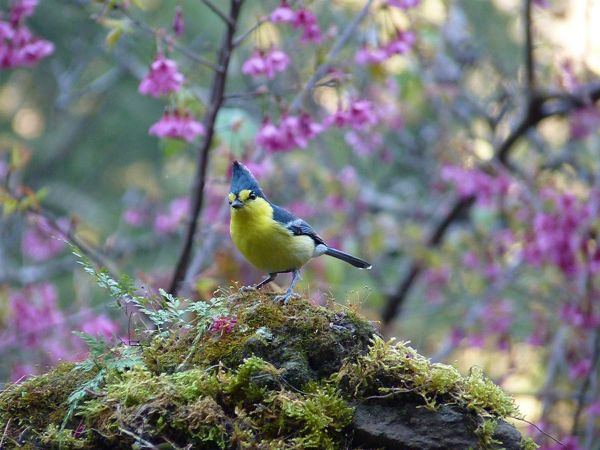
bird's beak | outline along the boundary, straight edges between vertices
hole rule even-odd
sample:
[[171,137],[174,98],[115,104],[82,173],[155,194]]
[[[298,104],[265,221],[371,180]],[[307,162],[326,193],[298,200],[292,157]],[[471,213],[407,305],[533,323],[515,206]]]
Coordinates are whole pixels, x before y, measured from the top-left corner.
[[245,205],[239,199],[235,199],[231,204],[231,207],[235,209],[239,209],[243,207]]

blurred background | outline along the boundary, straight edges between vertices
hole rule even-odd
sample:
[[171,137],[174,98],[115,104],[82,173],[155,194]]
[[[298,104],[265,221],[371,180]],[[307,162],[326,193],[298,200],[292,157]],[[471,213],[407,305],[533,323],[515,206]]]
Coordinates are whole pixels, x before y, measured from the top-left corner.
[[[419,352],[467,371],[476,364],[516,398],[524,417],[572,448],[600,448],[600,298],[599,287],[600,115],[600,0],[395,0],[366,2],[354,0],[300,2],[244,2],[223,103],[215,124],[202,211],[188,275],[179,292],[187,298],[208,299],[217,288],[255,283],[263,276],[243,260],[229,241],[227,196],[231,160],[241,159],[249,165],[271,200],[309,221],[328,243],[371,261],[374,269],[363,273],[328,257],[315,260],[306,267],[299,290],[319,305],[334,301],[352,306],[380,325],[386,336],[410,341]],[[116,273],[129,274],[142,289],[168,288],[184,240],[201,132],[173,139],[167,136],[164,120],[202,120],[210,103],[212,68],[225,26],[203,2],[187,0],[78,1],[0,1],[3,14],[0,24],[0,205],[0,382],[16,381],[48,369],[59,361],[85,358],[85,346],[74,330],[102,336],[116,343],[132,336],[127,317],[80,268],[63,238],[84,244],[92,258]],[[159,70],[185,78],[163,95],[142,95],[139,82],[154,77],[149,65],[163,55],[177,66]],[[356,16],[361,19],[338,52],[329,53]],[[18,32],[30,47],[23,60],[13,57]],[[521,422],[516,425],[544,443],[540,431]],[[304,87],[320,66],[325,68],[309,91]],[[547,438],[544,448],[565,448]],[[230,2],[214,2],[225,11]],[[300,119],[308,128],[294,128]]]

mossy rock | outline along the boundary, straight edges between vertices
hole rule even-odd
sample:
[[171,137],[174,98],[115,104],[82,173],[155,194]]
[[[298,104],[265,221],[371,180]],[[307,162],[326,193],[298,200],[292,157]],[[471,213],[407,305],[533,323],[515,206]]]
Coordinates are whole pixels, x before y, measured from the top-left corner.
[[[0,395],[0,429],[4,430],[2,448],[69,449],[191,448],[198,449],[323,449],[414,448],[414,441],[422,448],[454,448],[447,427],[437,433],[433,426],[423,429],[420,441],[411,425],[417,418],[441,424],[448,419],[460,424],[461,440],[473,448],[522,448],[520,435],[502,419],[517,414],[513,400],[477,370],[465,377],[450,366],[432,364],[404,343],[386,343],[380,338],[372,324],[346,308],[332,304],[326,309],[299,298],[284,306],[274,302],[271,296],[255,293],[238,293],[219,298],[219,312],[233,319],[231,327],[220,330],[205,326],[198,318],[190,317],[191,327],[176,327],[156,334],[138,347],[117,346],[79,365],[62,365],[49,373],[6,388]],[[411,431],[411,441],[397,430],[403,427]],[[390,419],[386,428],[380,414]]]

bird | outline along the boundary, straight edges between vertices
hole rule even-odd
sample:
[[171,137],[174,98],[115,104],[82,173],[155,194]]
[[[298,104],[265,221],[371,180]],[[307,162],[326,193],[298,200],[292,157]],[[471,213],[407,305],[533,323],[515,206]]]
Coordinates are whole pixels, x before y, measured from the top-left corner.
[[269,274],[266,278],[249,289],[258,289],[275,280],[278,274],[291,273],[292,277],[289,287],[283,295],[276,296],[275,300],[287,304],[294,293],[294,289],[300,277],[300,269],[313,258],[323,255],[331,256],[360,269],[371,269],[371,264],[361,259],[327,245],[324,241],[306,221],[295,216],[285,209],[276,205],[269,200],[248,168],[237,160],[233,164],[230,190],[228,197],[230,208],[230,235],[233,242],[242,255],[254,266]]

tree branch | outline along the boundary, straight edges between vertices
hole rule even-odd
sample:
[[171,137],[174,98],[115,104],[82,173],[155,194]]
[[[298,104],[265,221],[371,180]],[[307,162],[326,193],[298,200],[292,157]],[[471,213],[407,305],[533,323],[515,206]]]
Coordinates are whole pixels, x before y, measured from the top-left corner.
[[[528,97],[524,115],[509,134],[496,148],[494,160],[510,170],[514,170],[509,160],[510,153],[517,141],[524,137],[529,130],[535,127],[543,120],[549,117],[567,115],[575,110],[590,104],[600,99],[600,80],[582,86],[577,90],[571,93],[555,94],[541,94]],[[382,322],[384,326],[388,326],[399,313],[400,309],[412,287],[418,278],[423,268],[419,261],[414,261],[394,292],[388,296],[385,308],[382,314]],[[448,212],[433,229],[425,244],[430,248],[434,248],[440,245],[450,225],[460,218],[467,214],[474,202],[473,197],[456,200]]]
[[218,63],[222,70],[214,74],[210,95],[210,100],[204,122],[206,133],[197,154],[196,171],[191,193],[192,203],[192,209],[186,229],[184,241],[172,280],[169,289],[170,294],[176,295],[180,284],[185,276],[189,263],[193,243],[200,213],[203,206],[206,175],[209,160],[211,144],[215,130],[215,125],[218,112],[223,102],[228,69],[232,51],[234,47],[234,35],[243,0],[231,0],[229,16],[232,20],[227,26],[219,52]]
[[232,18],[226,15],[213,3],[209,0],[202,0],[203,3],[224,22],[229,25],[234,25]]

